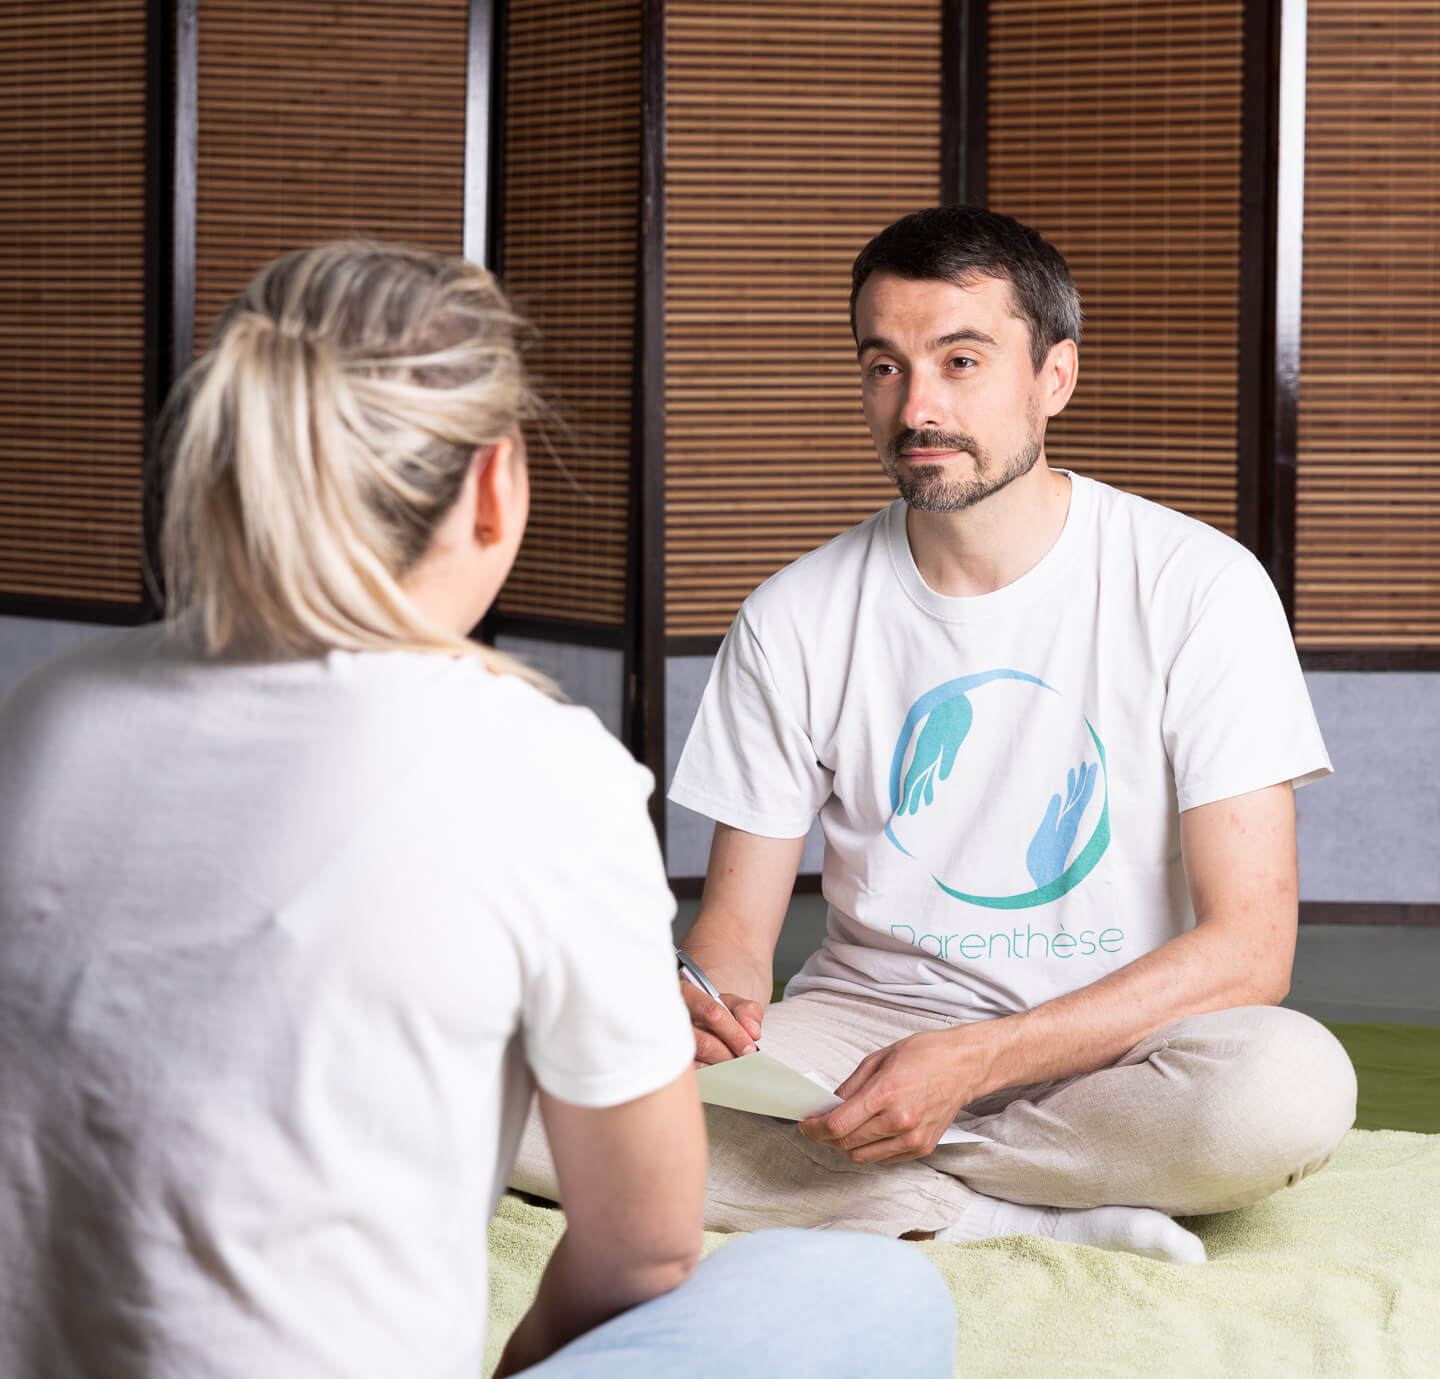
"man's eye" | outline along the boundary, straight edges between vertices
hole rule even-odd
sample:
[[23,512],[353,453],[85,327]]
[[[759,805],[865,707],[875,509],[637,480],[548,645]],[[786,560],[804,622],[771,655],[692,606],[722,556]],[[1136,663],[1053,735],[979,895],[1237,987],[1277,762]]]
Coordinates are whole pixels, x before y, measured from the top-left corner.
[[974,367],[976,362],[973,358],[966,356],[955,356],[949,362],[951,367],[956,369],[967,370]]
[[868,373],[873,377],[889,376],[899,371],[893,364],[886,362],[879,362],[869,366]]

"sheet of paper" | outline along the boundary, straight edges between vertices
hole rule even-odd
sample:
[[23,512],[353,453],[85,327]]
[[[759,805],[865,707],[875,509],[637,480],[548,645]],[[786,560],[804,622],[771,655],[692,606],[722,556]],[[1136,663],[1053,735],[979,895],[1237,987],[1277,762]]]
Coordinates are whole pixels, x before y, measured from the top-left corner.
[[[762,1051],[752,1054],[700,1069],[696,1074],[702,1101],[709,1104],[796,1121],[823,1113],[842,1103],[815,1075],[800,1073],[780,1060]],[[981,1142],[983,1137],[951,1126],[941,1137],[940,1143]]]
[[762,1051],[697,1070],[697,1079],[702,1101],[710,1104],[796,1121],[825,1112],[841,1104],[841,1100],[823,1086]]

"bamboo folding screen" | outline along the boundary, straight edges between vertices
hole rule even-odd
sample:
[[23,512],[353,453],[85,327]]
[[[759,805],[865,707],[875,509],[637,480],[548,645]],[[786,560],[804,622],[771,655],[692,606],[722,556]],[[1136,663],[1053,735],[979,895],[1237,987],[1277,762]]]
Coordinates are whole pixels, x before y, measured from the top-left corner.
[[[869,513],[890,497],[863,428],[845,311],[850,257],[876,228],[939,195],[943,102],[953,124],[956,72],[940,72],[944,16],[984,11],[987,204],[1034,224],[1071,260],[1089,315],[1076,397],[1050,428],[1050,457],[1236,532],[1242,491],[1237,473],[1238,345],[1256,340],[1259,302],[1239,302],[1242,241],[1253,250],[1254,209],[1241,206],[1241,157],[1269,136],[1243,124],[1244,26],[1269,0],[904,0],[882,7],[853,0],[506,0],[493,193],[506,283],[541,330],[528,358],[557,414],[534,431],[532,528],[499,611],[625,638],[635,610],[636,503],[658,501],[663,514],[663,632],[696,650],[723,631],[743,596],[773,570]],[[68,600],[86,616],[142,612],[142,479],[146,400],[156,379],[157,300],[189,280],[177,245],[174,283],[144,281],[168,195],[182,224],[187,181],[161,187],[145,137],[170,138],[145,92],[159,9],[141,0],[0,0],[0,263],[0,598],[25,611]],[[1294,524],[1296,632],[1303,649],[1407,654],[1440,652],[1440,481],[1436,481],[1435,320],[1440,299],[1440,18],[1423,0],[1308,0],[1302,325]],[[480,13],[473,0],[356,0],[348,5],[194,0],[195,340],[262,261],[300,244],[357,232],[459,251],[466,228],[467,112],[485,97],[467,46]],[[643,250],[640,169],[663,138],[663,274],[644,279],[665,343],[663,380],[636,369]],[[665,125],[642,131],[642,92],[659,72]],[[642,451],[664,463],[649,493],[632,483]],[[664,428],[635,425],[659,393]]]
[[116,608],[138,607],[142,596],[142,479],[145,312],[144,306],[146,6],[143,0],[48,0],[44,3],[0,3],[0,321],[0,594],[39,599],[75,599]]
[[303,5],[264,0],[198,0],[198,122],[196,184],[195,319],[197,347],[203,347],[216,315],[265,260],[298,247],[348,235],[393,239],[456,254],[461,251],[464,202],[468,0],[358,0],[342,5]]
[[1308,10],[1303,284],[1297,460],[1296,561],[1296,634],[1302,648],[1440,648],[1440,398],[1435,384],[1440,354],[1440,8],[1414,0],[1311,0]]
[[673,0],[666,6],[665,545],[666,630],[670,635],[723,634],[745,596],[776,569],[874,512],[895,495],[879,466],[860,413],[858,371],[847,319],[851,261],[865,241],[898,216],[939,200],[939,0],[776,0],[762,4]]
[[1067,256],[1087,314],[1078,386],[1069,406],[1048,428],[1049,460],[1187,512],[1234,535],[1237,503],[1236,428],[1242,112],[1242,0],[991,0],[988,11],[988,204],[1037,228]]
[[509,0],[505,38],[502,260],[507,287],[540,332],[526,362],[554,416],[531,428],[531,521],[519,557],[498,603],[499,613],[619,629],[626,621],[627,574],[639,208],[641,39],[641,0],[598,0],[580,7],[558,0]]

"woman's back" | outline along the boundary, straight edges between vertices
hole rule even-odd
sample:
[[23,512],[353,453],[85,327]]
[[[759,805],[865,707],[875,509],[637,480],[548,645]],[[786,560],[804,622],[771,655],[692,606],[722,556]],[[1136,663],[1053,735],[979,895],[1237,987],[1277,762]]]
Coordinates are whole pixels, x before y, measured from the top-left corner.
[[650,780],[589,716],[470,661],[410,653],[347,653],[272,663],[200,656],[158,628],[105,637],[28,680],[0,709],[0,1276],[0,1372],[9,1375],[474,1375],[481,1364],[486,1303],[485,1234],[531,1090],[527,1059],[555,1094],[585,1104],[641,1094],[681,1070],[689,1039],[670,975],[669,899],[642,805]]

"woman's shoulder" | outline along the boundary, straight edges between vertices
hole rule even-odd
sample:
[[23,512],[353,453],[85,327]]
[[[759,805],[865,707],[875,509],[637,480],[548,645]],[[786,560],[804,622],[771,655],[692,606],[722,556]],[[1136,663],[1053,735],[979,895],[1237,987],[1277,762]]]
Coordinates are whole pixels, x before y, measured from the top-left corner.
[[433,727],[465,767],[504,774],[517,794],[552,793],[561,784],[567,793],[581,783],[610,789],[640,788],[647,794],[653,783],[649,772],[639,765],[591,708],[554,697],[512,674],[494,674],[479,660],[453,663],[432,681],[431,710]]
[[153,624],[98,633],[58,653],[23,675],[6,694],[0,696],[0,727],[7,733],[21,731],[32,735],[53,719],[91,711],[102,705],[109,684],[133,684],[144,679],[150,667],[167,654],[167,639],[163,626]]

